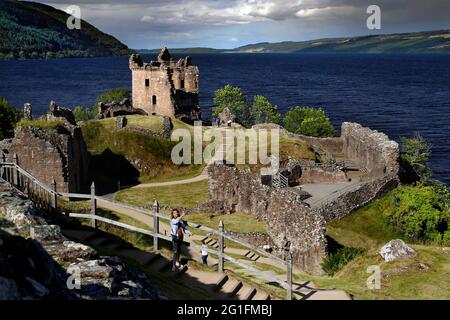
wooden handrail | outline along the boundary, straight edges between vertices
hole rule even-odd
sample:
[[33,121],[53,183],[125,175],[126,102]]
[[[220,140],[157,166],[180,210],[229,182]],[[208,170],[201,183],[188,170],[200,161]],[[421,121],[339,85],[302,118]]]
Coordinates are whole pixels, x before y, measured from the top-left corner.
[[[133,210],[151,216],[160,218],[165,220],[170,221],[169,217],[147,209],[104,198],[93,194],[69,193],[55,191],[33,175],[22,168],[17,163],[4,162],[0,162],[0,167],[7,167],[15,169],[52,196],[59,196],[65,198],[69,198],[88,199],[105,202],[114,205],[127,209]],[[288,266],[288,262],[245,241],[236,238],[224,232],[188,221],[188,226],[216,235],[237,243],[249,249],[278,262],[284,266]],[[87,219],[94,221],[100,221],[132,231],[166,240],[171,242],[172,238],[152,231],[137,227],[113,220],[95,214],[69,213],[69,217]],[[251,271],[258,272],[257,269],[239,260],[213,249],[207,248],[207,252],[221,256],[226,260],[236,264]],[[271,281],[278,283],[284,288],[289,289],[287,282],[271,277],[266,277],[266,279],[270,278]],[[189,242],[190,246],[201,248],[202,246],[193,242]]]

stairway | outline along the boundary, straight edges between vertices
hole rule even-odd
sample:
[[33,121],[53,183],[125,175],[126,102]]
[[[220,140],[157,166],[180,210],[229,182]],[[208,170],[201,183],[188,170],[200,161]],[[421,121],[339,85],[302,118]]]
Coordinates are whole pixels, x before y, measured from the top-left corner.
[[[266,293],[229,275],[222,273],[192,269],[187,264],[179,268],[174,273],[172,270],[172,259],[159,253],[145,252],[136,248],[124,247],[119,243],[105,236],[98,232],[92,231],[73,229],[63,229],[63,233],[67,238],[92,246],[110,251],[114,251],[114,255],[134,260],[141,265],[150,269],[154,272],[162,274],[174,279],[172,281],[191,283],[195,281],[196,285],[203,285],[211,294],[215,299],[240,300],[269,300],[270,296]],[[207,237],[204,239],[212,246],[218,246],[217,240]]]

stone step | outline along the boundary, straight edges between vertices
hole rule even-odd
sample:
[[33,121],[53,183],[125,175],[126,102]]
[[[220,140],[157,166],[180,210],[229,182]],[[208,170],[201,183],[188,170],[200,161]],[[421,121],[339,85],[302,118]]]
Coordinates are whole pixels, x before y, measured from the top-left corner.
[[160,254],[149,253],[136,249],[122,249],[119,253],[134,260],[143,265],[148,265],[160,257]]
[[223,274],[215,284],[214,288],[212,289],[215,291],[219,291],[225,284],[229,279],[228,275],[224,274]]
[[252,300],[256,300],[263,301],[270,300],[270,295],[269,295],[266,293],[262,291],[258,290],[257,290],[256,294],[252,297]]
[[83,242],[90,238],[94,237],[97,233],[94,231],[89,231],[70,229],[64,229],[62,232],[64,236],[68,237],[67,238]]
[[158,258],[154,260],[149,264],[150,268],[158,272],[160,272],[166,268],[168,267],[168,263],[170,265],[169,269],[170,268],[172,264],[172,261],[165,258],[166,257],[160,256]]
[[225,293],[227,296],[231,298],[235,296],[240,289],[242,288],[243,284],[241,281],[234,279],[229,279],[222,288],[221,291]]
[[237,296],[240,300],[251,300],[255,295],[257,291],[256,288],[245,285],[244,285],[238,293]]
[[[173,274],[174,277],[178,277],[182,275],[188,271],[188,265],[186,264],[184,265],[176,271]],[[171,268],[169,269],[170,271],[171,269]],[[172,265],[170,266],[172,267]]]
[[100,246],[104,245],[110,241],[110,240],[104,237],[98,236],[96,236],[88,240],[90,244],[92,244],[96,246]]

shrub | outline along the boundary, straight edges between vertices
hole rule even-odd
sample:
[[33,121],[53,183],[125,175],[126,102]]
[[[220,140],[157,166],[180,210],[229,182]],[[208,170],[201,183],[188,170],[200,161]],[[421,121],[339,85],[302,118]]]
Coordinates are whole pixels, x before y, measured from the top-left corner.
[[96,97],[95,105],[92,107],[92,111],[96,114],[98,113],[98,104],[101,102],[106,103],[119,102],[126,98],[126,99],[130,99],[131,94],[130,90],[122,88],[117,88],[110,90]]
[[20,118],[20,113],[14,106],[10,105],[6,99],[0,97],[0,140],[14,136],[14,129],[16,124]]
[[327,137],[334,136],[336,132],[330,120],[322,109],[319,109],[307,107],[295,107],[286,113],[284,120],[285,128],[289,131],[297,134],[301,134],[309,136],[320,137]]
[[401,146],[401,152],[400,161],[403,170],[405,170],[406,177],[408,181],[416,181],[418,180],[425,183],[429,183],[431,179],[432,175],[430,168],[429,170],[428,162],[431,155],[431,147],[419,133],[415,133],[412,138],[401,137],[400,139],[402,143]]
[[254,97],[253,103],[251,107],[251,115],[254,120],[255,124],[264,123],[272,123],[281,124],[281,116],[277,109],[277,106],[273,104],[269,101],[263,96],[259,95]]
[[97,113],[97,108],[93,108],[91,109],[80,106],[78,106],[73,109],[73,113],[77,122],[81,121],[85,121],[89,120],[94,119]]
[[449,244],[449,234],[450,212],[449,208],[450,204],[450,195],[448,189],[444,186],[438,184],[434,186],[428,186],[422,185],[405,187],[396,189],[391,198],[392,205],[383,212],[387,222],[403,235],[411,240],[419,240],[427,243],[432,242],[438,244]]
[[324,260],[322,264],[322,268],[328,275],[332,275],[341,270],[346,264],[352,260],[357,256],[365,252],[364,248],[343,247],[338,249],[335,253],[328,255]]

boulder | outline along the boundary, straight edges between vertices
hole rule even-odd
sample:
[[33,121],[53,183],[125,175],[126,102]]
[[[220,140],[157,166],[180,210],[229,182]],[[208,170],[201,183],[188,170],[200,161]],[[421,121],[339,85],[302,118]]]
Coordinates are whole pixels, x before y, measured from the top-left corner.
[[63,240],[64,236],[61,234],[61,230],[59,226],[55,225],[35,225],[30,227],[30,237],[33,239],[40,241],[46,241]]
[[408,246],[403,240],[397,239],[396,240],[392,240],[385,245],[380,249],[380,254],[386,262],[387,261],[392,261],[396,260],[405,256],[412,256],[416,254],[415,250]]

